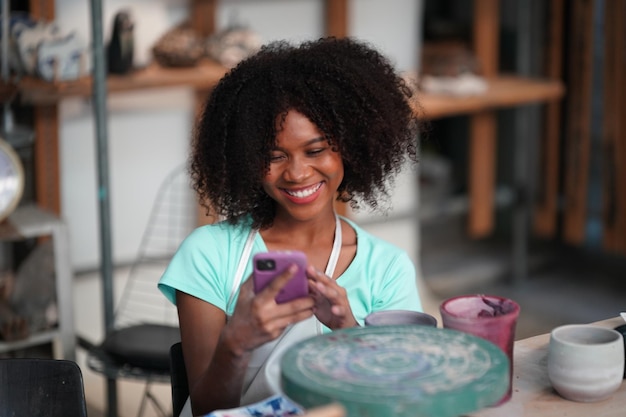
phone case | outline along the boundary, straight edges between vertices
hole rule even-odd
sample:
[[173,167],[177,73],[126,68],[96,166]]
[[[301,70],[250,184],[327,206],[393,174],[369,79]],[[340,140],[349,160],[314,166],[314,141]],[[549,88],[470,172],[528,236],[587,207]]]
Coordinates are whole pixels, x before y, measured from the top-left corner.
[[275,299],[277,303],[282,303],[308,295],[308,284],[305,272],[307,261],[306,255],[300,251],[270,251],[256,254],[253,259],[254,274],[253,272],[254,288],[256,293],[260,292],[264,288],[278,275],[287,269],[291,264],[296,263],[299,267],[297,272],[287,283],[278,294]]

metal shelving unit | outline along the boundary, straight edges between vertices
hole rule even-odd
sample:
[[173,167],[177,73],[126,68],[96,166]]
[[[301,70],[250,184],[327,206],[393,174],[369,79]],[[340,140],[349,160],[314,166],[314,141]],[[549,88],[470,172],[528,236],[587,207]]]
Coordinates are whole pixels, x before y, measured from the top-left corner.
[[0,342],[0,353],[4,353],[53,342],[54,358],[75,360],[76,344],[73,310],[72,273],[69,250],[69,238],[66,224],[58,217],[33,205],[19,207],[14,211],[0,229],[0,241],[17,241],[32,238],[49,237],[53,240],[55,275],[56,300],[58,312],[58,323],[55,329],[33,334],[25,339],[13,341]]

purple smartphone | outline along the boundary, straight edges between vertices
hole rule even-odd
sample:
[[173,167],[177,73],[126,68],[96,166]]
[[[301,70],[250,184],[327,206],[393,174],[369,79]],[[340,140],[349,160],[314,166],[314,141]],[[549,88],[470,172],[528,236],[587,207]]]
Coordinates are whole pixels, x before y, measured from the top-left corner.
[[299,267],[296,273],[279,292],[275,299],[277,303],[282,303],[308,295],[308,283],[305,272],[307,261],[306,255],[300,251],[268,251],[270,252],[258,253],[253,258],[253,277],[255,294],[259,292],[268,285],[270,281],[287,269],[292,264],[296,263]]

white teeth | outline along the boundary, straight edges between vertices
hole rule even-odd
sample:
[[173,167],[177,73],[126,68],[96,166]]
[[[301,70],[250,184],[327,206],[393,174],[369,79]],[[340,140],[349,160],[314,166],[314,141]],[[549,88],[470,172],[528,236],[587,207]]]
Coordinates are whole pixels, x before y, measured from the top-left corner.
[[321,183],[318,183],[313,187],[304,190],[294,191],[284,190],[290,195],[299,198],[305,198],[313,194],[321,187]]

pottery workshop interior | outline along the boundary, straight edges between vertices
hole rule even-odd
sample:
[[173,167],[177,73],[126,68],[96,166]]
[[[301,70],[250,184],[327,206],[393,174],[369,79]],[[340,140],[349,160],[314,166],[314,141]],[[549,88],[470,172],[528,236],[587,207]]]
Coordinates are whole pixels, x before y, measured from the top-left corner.
[[[626,285],[626,1],[607,0],[1,0],[0,247],[0,415],[117,417],[152,416],[201,416],[416,417],[555,416],[558,409],[572,416],[623,417],[626,401],[623,343]],[[286,224],[299,231],[310,220],[304,208],[334,183],[326,165],[307,151],[305,165],[322,186],[286,192],[299,160],[283,142],[294,111],[321,134],[315,140],[328,145],[345,179],[372,166],[356,164],[346,143],[329,133],[324,110],[307,110],[307,99],[294,99],[271,121],[272,143],[260,149],[264,157],[233,155],[226,140],[224,155],[201,154],[203,132],[211,132],[221,106],[240,113],[222,128],[224,138],[251,126],[242,114],[260,118],[265,106],[245,106],[245,96],[220,99],[218,86],[275,41],[299,45],[322,38],[352,39],[378,51],[388,62],[405,101],[407,117],[415,123],[414,161],[388,157],[394,176],[376,181],[383,189],[374,205],[350,203],[364,194],[350,181],[338,182],[328,209],[338,220],[326,229],[336,234],[322,257],[331,265],[338,235],[344,239],[337,267],[348,273],[369,241],[392,246],[415,274],[416,309],[354,305],[365,295],[343,294],[351,326],[334,328],[323,316],[320,296],[328,302],[331,316],[342,310],[303,265],[298,297],[312,299],[311,315],[318,319],[318,334],[258,368],[269,375],[275,403],[231,404],[209,412],[188,382],[197,383],[216,359],[184,344],[202,337],[180,329],[188,299],[167,298],[160,282],[183,241],[196,230],[214,230],[229,218],[254,218],[259,205],[271,200],[274,218],[249,233],[271,248],[285,249],[271,233]],[[562,394],[550,378],[570,376],[555,369],[553,329],[571,325],[602,327],[602,346],[616,362],[593,364],[598,371],[606,364],[611,383],[584,382],[600,391]],[[222,159],[239,166],[265,161],[252,197],[226,192],[214,206],[209,200],[211,184],[249,183],[230,171],[209,185],[199,165]],[[78,367],[77,396],[70,405],[37,403],[34,388],[60,395],[62,382],[41,382],[59,373],[33,361],[21,370],[8,366],[14,360],[39,359]],[[243,307],[210,303],[222,332],[237,324]],[[234,258],[224,255],[246,237],[208,247],[222,254],[205,257],[207,275],[217,269],[211,258],[237,270]],[[304,85],[332,104],[341,100],[323,89],[324,76],[313,71]],[[185,375],[175,375],[171,348],[182,337]],[[379,274],[388,274],[395,264],[382,255],[389,268],[373,265],[378,257],[362,261]],[[397,148],[383,144],[363,160],[372,161]],[[343,286],[340,273],[320,267],[335,288]],[[266,89],[268,97],[289,83],[278,76]],[[365,86],[375,79],[365,66],[354,82]],[[333,114],[369,106],[356,99]],[[272,186],[273,174],[281,164],[292,164]],[[463,295],[473,299],[448,310],[444,307]],[[358,291],[377,291],[380,285],[367,282]],[[9,408],[26,397],[32,408]],[[224,208],[239,198],[248,202],[229,211]],[[400,120],[381,109],[373,114]],[[295,231],[283,239],[301,242]],[[223,339],[202,346],[223,347]],[[335,58],[338,67],[351,58]],[[248,82],[263,83],[261,75]]]

